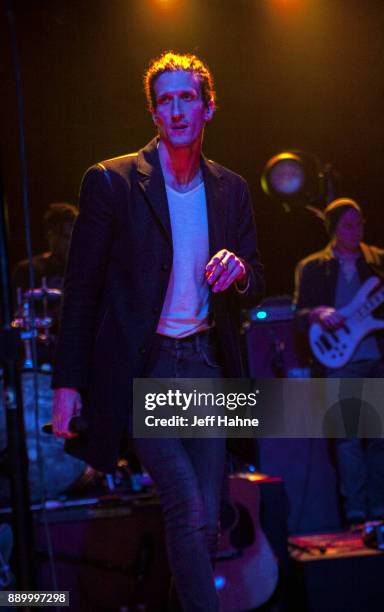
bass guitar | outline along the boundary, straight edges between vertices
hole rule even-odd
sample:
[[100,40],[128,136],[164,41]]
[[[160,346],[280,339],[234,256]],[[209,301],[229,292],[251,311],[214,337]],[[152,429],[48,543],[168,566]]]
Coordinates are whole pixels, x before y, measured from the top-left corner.
[[342,326],[333,330],[326,330],[318,323],[312,323],[309,332],[309,340],[311,349],[314,355],[320,363],[329,368],[339,368],[344,366],[351,358],[362,339],[367,335],[373,332],[384,328],[384,320],[377,319],[372,316],[371,312],[384,302],[384,286],[380,287],[375,293],[371,293],[381,282],[379,278],[374,276],[369,278],[362,286],[350,303],[337,311],[345,318]]

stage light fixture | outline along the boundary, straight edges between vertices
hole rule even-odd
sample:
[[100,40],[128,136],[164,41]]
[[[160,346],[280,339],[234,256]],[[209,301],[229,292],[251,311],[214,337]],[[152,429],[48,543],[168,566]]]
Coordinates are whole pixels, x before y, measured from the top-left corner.
[[316,156],[297,150],[279,152],[268,160],[264,167],[261,178],[261,185],[265,194],[282,205],[287,212],[295,207],[314,207],[325,204],[333,199],[334,194],[333,183],[333,171],[329,164],[324,166]]
[[266,194],[272,196],[276,195],[280,197],[290,197],[295,196],[302,191],[306,180],[306,174],[303,162],[297,154],[289,152],[283,152],[271,158],[267,163],[264,169],[262,177],[262,187]]

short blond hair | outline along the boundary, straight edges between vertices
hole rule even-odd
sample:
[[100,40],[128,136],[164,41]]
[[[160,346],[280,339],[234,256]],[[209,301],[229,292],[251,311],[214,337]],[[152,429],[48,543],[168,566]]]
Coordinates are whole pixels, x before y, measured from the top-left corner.
[[214,103],[216,98],[216,93],[214,89],[214,83],[212,75],[207,65],[196,56],[192,54],[179,54],[172,51],[167,51],[151,61],[144,75],[144,87],[147,100],[150,111],[153,111],[156,107],[156,98],[154,88],[154,84],[159,76],[165,72],[184,71],[192,72],[199,79],[201,88],[201,95],[206,107],[212,102]]

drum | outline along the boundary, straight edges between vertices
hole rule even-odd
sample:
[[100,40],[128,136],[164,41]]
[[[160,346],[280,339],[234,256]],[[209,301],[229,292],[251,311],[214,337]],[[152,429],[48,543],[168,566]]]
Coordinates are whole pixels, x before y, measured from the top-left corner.
[[[22,373],[22,383],[26,442],[29,461],[29,480],[31,492],[31,501],[36,502],[41,500],[45,488],[47,500],[56,498],[81,476],[87,466],[84,462],[74,458],[64,452],[64,440],[41,432],[42,425],[51,421],[53,394],[51,387],[51,375],[43,373],[37,373],[38,389],[37,423],[39,430],[39,435],[36,431],[34,376],[31,372]],[[3,383],[1,379],[0,386],[0,449],[4,449],[7,445],[7,435],[5,409],[3,402]],[[9,480],[0,476],[0,504],[4,506],[9,503]],[[42,451],[39,454],[38,445]]]

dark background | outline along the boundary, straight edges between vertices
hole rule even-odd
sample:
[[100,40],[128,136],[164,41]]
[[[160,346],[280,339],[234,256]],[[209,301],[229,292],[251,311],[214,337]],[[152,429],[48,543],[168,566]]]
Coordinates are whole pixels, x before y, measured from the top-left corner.
[[[357,198],[364,207],[367,221],[367,241],[384,247],[382,206],[383,178],[384,1],[378,0],[28,0],[12,2],[16,23],[24,96],[28,171],[34,252],[45,250],[41,217],[51,201],[77,201],[80,180],[86,168],[97,161],[136,150],[152,138],[154,131],[143,94],[142,74],[150,58],[167,49],[195,52],[207,61],[215,77],[218,99],[218,112],[206,131],[205,152],[211,158],[242,174],[249,181],[254,198],[261,254],[266,267],[268,295],[292,292],[294,266],[298,259],[323,245],[326,238],[321,222],[308,212],[288,213],[261,193],[260,174],[267,159],[285,148],[298,148],[318,156],[324,162],[330,162],[340,174],[338,194]],[[0,167],[9,213],[12,265],[26,255],[23,228],[17,111],[7,18],[2,4],[1,23],[1,150]]]

